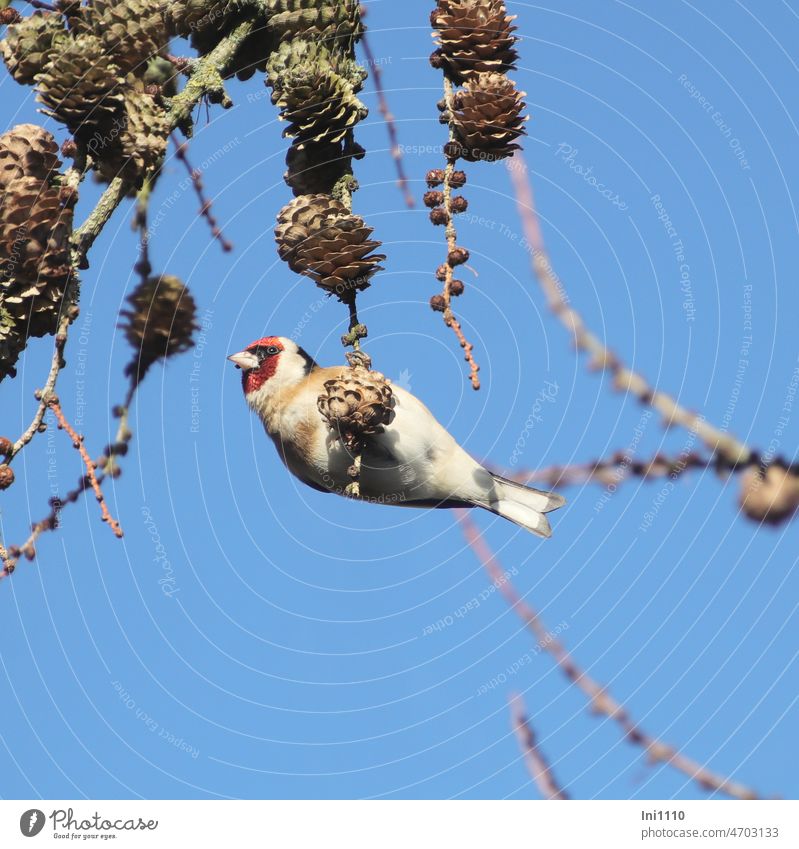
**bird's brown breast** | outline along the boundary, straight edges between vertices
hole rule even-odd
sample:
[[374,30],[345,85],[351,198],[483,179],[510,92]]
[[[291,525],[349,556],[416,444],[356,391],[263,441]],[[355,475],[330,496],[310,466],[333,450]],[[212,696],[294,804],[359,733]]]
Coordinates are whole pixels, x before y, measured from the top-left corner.
[[281,389],[280,395],[267,405],[263,417],[267,431],[272,438],[281,457],[291,471],[303,477],[302,472],[315,471],[319,474],[324,474],[328,451],[324,447],[327,429],[318,410],[317,398],[325,392],[324,383],[340,375],[343,368],[315,368],[306,379],[295,385]]

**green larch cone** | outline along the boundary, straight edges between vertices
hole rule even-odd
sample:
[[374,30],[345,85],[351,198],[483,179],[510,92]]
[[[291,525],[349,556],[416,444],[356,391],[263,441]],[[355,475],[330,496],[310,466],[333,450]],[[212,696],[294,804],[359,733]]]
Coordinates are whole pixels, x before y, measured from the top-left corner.
[[48,12],[36,12],[32,15],[23,18],[17,23],[7,27],[5,39],[0,42],[0,51],[10,73],[17,83],[28,85],[33,84],[35,76],[42,71],[52,55],[54,48],[68,40],[70,36],[64,27],[63,19],[59,14]]
[[202,31],[223,31],[232,17],[239,11],[240,5],[236,0],[173,0],[173,2],[165,2],[162,6],[165,21],[169,34],[187,37]]
[[178,73],[172,63],[166,59],[160,56],[156,56],[150,59],[142,77],[141,77],[145,85],[157,85],[165,97],[173,97],[177,92]]
[[342,140],[348,131],[368,114],[368,110],[356,95],[366,74],[354,61],[334,55],[323,46],[300,40],[283,43],[270,59],[267,68],[267,84],[273,88],[272,101],[281,108],[281,118],[289,123],[284,135],[296,138],[301,144],[308,141],[323,142],[337,142]]
[[160,0],[92,0],[88,13],[93,31],[101,40],[106,50],[123,74],[133,71],[140,77],[144,74],[148,60],[164,49],[169,41]]
[[300,37],[309,41],[315,41],[327,47],[333,47],[349,51],[362,32],[360,7],[358,0],[340,0],[336,2],[321,0],[268,0],[271,13],[269,24],[282,40]]
[[98,172],[107,182],[119,176],[133,187],[139,187],[146,175],[155,173],[160,167],[166,152],[169,133],[169,125],[165,111],[159,100],[147,93],[143,82],[129,74],[125,91],[124,117],[119,132],[112,141],[99,155]]
[[123,78],[118,67],[110,60],[100,39],[92,35],[85,35],[62,46],[36,78],[38,86],[38,99],[46,108],[45,113],[66,125],[81,141],[88,142],[94,136],[102,140],[118,128],[124,112]]

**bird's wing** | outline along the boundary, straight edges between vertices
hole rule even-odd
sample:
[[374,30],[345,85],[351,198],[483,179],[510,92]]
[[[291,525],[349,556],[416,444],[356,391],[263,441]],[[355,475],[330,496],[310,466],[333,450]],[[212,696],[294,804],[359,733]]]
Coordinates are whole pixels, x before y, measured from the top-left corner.
[[401,493],[407,502],[435,504],[452,501],[464,504],[485,493],[485,488],[492,485],[490,477],[475,460],[468,455],[421,401],[401,388],[392,385],[395,401],[394,418],[384,431],[369,438],[362,466],[362,486],[369,491],[388,493]]

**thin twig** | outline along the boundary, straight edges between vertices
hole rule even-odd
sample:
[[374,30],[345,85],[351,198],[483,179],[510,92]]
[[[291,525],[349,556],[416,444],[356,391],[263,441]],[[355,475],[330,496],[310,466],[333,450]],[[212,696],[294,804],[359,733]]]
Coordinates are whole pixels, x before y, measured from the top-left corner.
[[578,666],[561,642],[554,638],[536,611],[521,598],[476,526],[465,511],[459,509],[458,518],[466,540],[514,612],[520,617],[543,650],[549,653],[565,676],[587,696],[593,713],[609,718],[619,725],[628,740],[643,749],[651,763],[663,763],[686,775],[706,791],[723,793],[733,798],[748,800],[761,798],[758,793],[746,786],[713,772],[682,754],[675,748],[646,733],[634,722],[626,708],[612,697],[607,690]]
[[101,488],[96,475],[96,467],[85,447],[83,437],[77,434],[65,417],[57,398],[53,397],[49,402],[49,406],[53,411],[58,421],[59,427],[65,430],[72,440],[74,447],[78,450],[86,468],[86,475],[100,506],[103,521],[108,523],[115,535],[120,538],[124,535],[118,521],[111,516]]
[[[443,291],[444,305],[443,316],[445,324],[453,330],[464,353],[464,358],[469,365],[470,373],[470,381],[474,390],[480,390],[479,367],[473,355],[473,345],[467,341],[460,324],[451,307],[453,274],[453,268],[449,261],[444,265],[445,275]],[[457,234],[454,222],[454,213],[452,205],[452,176],[455,170],[456,158],[448,156],[445,170],[444,183],[444,207],[447,214],[446,235],[449,258],[456,250],[457,246]],[[453,91],[451,82],[445,77],[444,84],[445,97],[448,114],[453,114],[453,107],[452,103]],[[454,133],[450,126],[450,142],[454,141]]]
[[15,456],[29,443],[41,428],[49,400],[54,392],[58,377],[63,364],[63,356],[69,325],[72,319],[66,312],[60,319],[55,339],[55,347],[47,379],[43,388],[37,392],[39,403],[35,414],[30,424],[20,437],[15,442],[11,453],[5,462],[10,463]]
[[[378,101],[379,110],[385,122],[389,138],[392,157],[395,163],[398,178],[397,184],[402,194],[407,207],[411,209],[415,208],[415,201],[409,187],[409,181],[405,172],[394,115],[391,111],[385,93],[382,82],[382,71],[376,61],[368,39],[366,27],[363,27],[360,41],[366,57],[367,64],[371,67]],[[366,9],[362,4],[361,9],[361,18],[365,17]]]
[[511,715],[511,723],[522,753],[529,773],[544,798],[552,800],[566,800],[570,798],[558,783],[550,765],[538,746],[536,737],[531,725],[522,697],[518,694],[512,694],[509,700]]
[[356,294],[355,289],[346,293],[343,301],[348,308],[349,316],[348,329],[348,333],[342,336],[341,342],[344,347],[352,347],[355,353],[360,357],[366,356],[361,349],[360,340],[367,337],[368,331],[365,325],[361,323],[358,316]]
[[[50,500],[51,511],[45,518],[33,524],[30,535],[21,546],[12,546],[7,550],[0,545],[0,559],[4,565],[0,572],[0,580],[8,576],[15,570],[18,560],[23,557],[32,562],[36,557],[36,543],[43,533],[56,530],[60,524],[60,514],[66,504],[77,502],[81,495],[93,486],[88,474],[80,478],[76,487],[69,491],[63,498],[55,497]],[[129,409],[138,385],[132,381],[124,405],[115,408],[115,413],[120,419],[115,441],[107,446],[102,456],[93,465],[102,471],[96,474],[96,482],[101,486],[106,478],[119,476],[120,471],[117,458],[127,453],[132,434],[128,426]]]
[[543,484],[551,488],[592,483],[608,486],[618,484],[628,478],[653,479],[669,477],[675,479],[690,470],[714,468],[718,468],[718,463],[713,459],[694,452],[683,453],[674,459],[659,453],[647,460],[636,460],[627,452],[617,452],[608,459],[602,459],[582,464],[575,464],[563,466],[555,465],[541,469],[501,470],[503,476],[525,484]]
[[188,158],[188,142],[180,142],[173,133],[171,138],[176,150],[176,156],[184,165],[189,175],[195,192],[200,203],[200,215],[205,218],[211,231],[212,237],[219,242],[224,253],[233,251],[233,245],[224,235],[213,212],[212,201],[205,194],[202,173],[199,169],[193,168]]
[[132,222],[132,229],[139,234],[139,257],[134,266],[134,271],[138,274],[142,284],[146,283],[152,272],[152,265],[150,261],[150,234],[148,224],[149,203],[152,189],[152,182],[146,178],[137,196],[136,210]]
[[703,415],[687,410],[670,396],[650,386],[644,377],[628,368],[585,325],[580,315],[571,305],[563,284],[554,271],[546,248],[535,206],[533,191],[522,154],[518,150],[508,164],[508,169],[515,192],[518,210],[528,244],[533,248],[532,261],[533,270],[552,311],[574,339],[576,348],[590,355],[589,367],[595,370],[608,370],[613,378],[613,386],[616,390],[631,393],[644,404],[661,413],[666,428],[678,424],[697,434],[710,451],[721,456],[733,467],[751,461],[752,452],[749,447],[724,431],[708,423]]

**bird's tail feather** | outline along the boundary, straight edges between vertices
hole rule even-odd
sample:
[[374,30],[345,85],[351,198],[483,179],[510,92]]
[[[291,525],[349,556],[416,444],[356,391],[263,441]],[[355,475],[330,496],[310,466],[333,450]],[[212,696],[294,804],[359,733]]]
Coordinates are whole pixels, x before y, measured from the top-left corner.
[[549,522],[544,514],[559,508],[566,503],[564,498],[556,493],[541,491],[507,479],[497,475],[491,475],[494,479],[494,490],[497,496],[485,505],[489,510],[542,537],[550,537],[552,532]]

